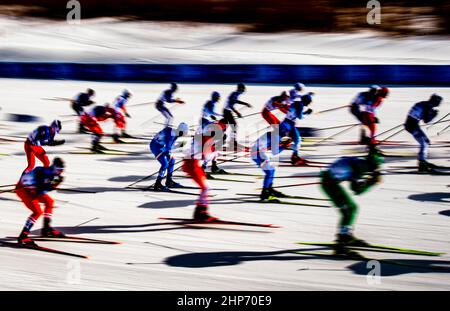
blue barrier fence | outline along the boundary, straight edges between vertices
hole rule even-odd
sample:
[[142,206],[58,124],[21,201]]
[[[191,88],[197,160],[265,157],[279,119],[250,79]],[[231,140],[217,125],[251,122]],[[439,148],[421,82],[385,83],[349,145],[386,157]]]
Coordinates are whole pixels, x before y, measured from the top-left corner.
[[209,65],[187,64],[98,64],[76,63],[46,63],[24,62],[0,62],[0,77],[13,78],[60,79],[77,80],[122,81],[170,82],[172,81],[194,83],[234,83],[238,81],[253,83],[291,83],[295,81],[304,81],[310,84],[364,84],[431,85],[450,86],[450,65],[270,65],[266,64],[246,65]]

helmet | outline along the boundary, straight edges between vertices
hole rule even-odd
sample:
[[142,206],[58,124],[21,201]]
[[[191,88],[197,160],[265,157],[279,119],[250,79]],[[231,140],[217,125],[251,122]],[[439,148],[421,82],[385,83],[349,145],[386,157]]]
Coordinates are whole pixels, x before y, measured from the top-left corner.
[[65,166],[65,165],[64,161],[60,158],[59,157],[55,157],[52,164],[53,168],[57,170],[64,170]]
[[389,93],[389,89],[386,87],[381,87],[377,92],[378,96],[383,97],[381,98],[385,98],[387,97]]
[[59,133],[61,131],[62,127],[61,121],[59,120],[55,120],[51,123],[50,127],[54,129],[56,133]]
[[308,105],[312,102],[312,96],[308,94],[306,95],[301,96],[301,100],[303,104],[307,106]]
[[178,86],[177,84],[172,82],[170,85],[170,89],[175,92],[176,90],[177,92]]
[[246,86],[242,83],[238,83],[237,86],[237,90],[241,92],[245,92],[246,88]]
[[93,89],[89,88],[88,88],[86,92],[89,96],[94,96],[95,95],[95,91]]
[[380,89],[380,86],[376,85],[371,85],[369,89],[369,93],[374,94]]
[[129,90],[125,89],[122,91],[122,96],[125,98],[127,98],[131,96],[132,95]]
[[218,101],[220,98],[220,93],[216,91],[214,91],[211,96],[212,100],[214,101]]
[[295,83],[294,85],[294,89],[298,91],[302,91],[305,87],[305,85],[301,83]]
[[286,99],[289,97],[289,96],[286,91],[283,91],[280,95],[281,98]]
[[177,132],[178,136],[186,136],[189,131],[189,128],[187,124],[183,122],[182,122],[178,125]]
[[439,94],[438,96],[435,92],[434,94],[432,94],[429,100],[430,103],[434,105],[432,106],[439,106],[443,99]]

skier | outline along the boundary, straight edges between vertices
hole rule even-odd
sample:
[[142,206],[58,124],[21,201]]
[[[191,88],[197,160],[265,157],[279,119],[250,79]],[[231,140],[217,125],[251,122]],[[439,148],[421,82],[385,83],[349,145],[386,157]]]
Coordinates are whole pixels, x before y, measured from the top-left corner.
[[416,141],[420,144],[420,148],[418,156],[418,172],[432,172],[436,165],[432,164],[427,161],[428,152],[428,148],[430,141],[428,137],[420,127],[419,123],[422,119],[426,123],[431,122],[437,115],[439,111],[435,108],[440,105],[443,99],[442,97],[436,94],[432,94],[428,101],[422,101],[417,103],[411,108],[409,112],[404,126],[407,131],[412,134]]
[[337,254],[344,254],[349,253],[345,246],[363,246],[368,244],[366,242],[357,238],[353,234],[353,225],[355,221],[358,207],[349,195],[340,184],[346,181],[350,182],[350,187],[354,194],[359,195],[365,192],[370,188],[381,181],[381,175],[379,171],[379,166],[383,163],[383,159],[375,147],[372,146],[368,154],[365,158],[361,157],[342,157],[330,165],[329,168],[321,173],[321,188],[339,210],[341,215],[339,227],[339,231],[337,235],[337,245],[335,250]]
[[376,101],[366,101],[365,103],[361,103],[361,120],[362,124],[368,128],[370,132],[370,136],[368,139],[364,139],[370,144],[374,145],[379,142],[375,139],[376,125],[379,121],[376,115],[376,111],[381,105],[383,101],[389,94],[389,89],[386,87],[382,87],[378,89],[375,95]]
[[[186,136],[189,131],[189,126],[183,122],[179,124],[177,129],[166,127],[158,133],[155,136],[149,144],[149,148],[161,165],[158,176],[153,188],[158,191],[165,191],[171,188],[181,187],[181,185],[173,180],[172,175],[174,169],[175,159],[171,155],[171,151],[175,142],[179,137]],[[162,181],[167,173],[167,176],[165,186],[162,185]]]
[[45,207],[44,212],[44,225],[41,234],[45,237],[64,237],[64,234],[58,231],[51,226],[52,215],[54,202],[52,198],[47,193],[57,188],[63,180],[64,163],[61,158],[56,157],[53,161],[51,166],[47,167],[37,167],[30,171],[23,174],[20,179],[15,188],[15,192],[25,205],[32,213],[27,220],[23,229],[18,238],[18,243],[22,245],[35,246],[34,241],[28,237],[31,229],[35,223],[43,213],[39,204],[43,203]]
[[216,104],[220,101],[220,95],[218,92],[214,91],[211,95],[211,99],[206,102],[203,107],[202,112],[202,116],[200,121],[201,125],[202,130],[203,129],[208,125],[212,123],[217,120],[217,117],[223,117],[219,113],[215,112],[215,108]]
[[300,100],[302,95],[304,95],[303,92],[305,88],[305,85],[301,83],[295,83],[293,89],[292,89],[289,91],[290,103],[292,103],[297,100]]
[[170,88],[164,91],[159,98],[156,103],[156,108],[166,119],[166,126],[170,126],[172,124],[173,116],[172,114],[167,107],[164,107],[165,103],[175,103],[182,104],[186,103],[179,98],[173,98],[174,93],[178,90],[178,85],[175,83],[170,83]]
[[55,140],[55,136],[60,132],[62,128],[61,121],[57,120],[54,120],[49,127],[45,125],[40,126],[31,133],[29,135],[24,144],[24,147],[27,158],[27,162],[28,164],[24,172],[29,172],[34,168],[35,164],[35,156],[43,163],[44,167],[48,167],[50,163],[45,151],[41,146],[55,146],[60,145],[65,143],[65,140]]
[[292,138],[288,136],[282,137],[276,128],[272,131],[264,134],[256,141],[251,150],[252,160],[264,171],[265,175],[263,183],[263,188],[260,197],[261,200],[266,201],[276,200],[276,197],[282,198],[286,196],[282,193],[275,190],[272,186],[275,173],[275,166],[273,158],[278,155],[284,150],[289,149],[292,143]]
[[214,153],[216,144],[223,141],[223,137],[226,126],[225,120],[221,120],[216,123],[208,126],[213,127],[217,133],[209,135],[204,135],[202,131],[197,131],[195,136],[194,136],[190,151],[183,161],[182,167],[184,172],[193,179],[196,184],[201,188],[199,199],[197,202],[193,217],[194,220],[201,222],[212,222],[218,219],[212,216],[208,213],[208,186],[206,182],[207,178],[204,169],[202,168],[201,161],[208,161]]
[[[72,101],[72,108],[78,116],[82,115],[84,111],[83,107],[92,105],[95,102],[90,99],[95,96],[95,91],[92,89],[88,88],[85,93],[82,92],[76,95],[74,99]],[[79,125],[79,133],[86,133],[85,127],[84,129],[81,123]]]
[[[369,124],[373,124],[370,119],[364,120],[362,112],[361,107],[375,107],[375,103],[379,100],[379,98],[376,93],[380,94],[380,87],[377,85],[372,85],[368,91],[358,93],[351,103],[350,107],[350,111],[357,119],[362,124],[360,138],[360,144],[366,144],[369,142],[369,138],[366,135],[364,129],[366,125],[363,123]],[[365,117],[367,119],[367,113]],[[370,108],[368,109],[370,112]]]
[[289,108],[289,104],[288,102],[290,97],[287,93],[283,91],[280,95],[272,97],[267,101],[262,111],[262,115],[265,120],[271,125],[277,124],[281,124],[278,118],[274,115],[272,113],[273,110],[278,109],[284,113],[286,114]]
[[237,149],[237,124],[235,119],[232,112],[234,112],[238,118],[242,118],[242,115],[235,109],[235,105],[238,104],[246,106],[250,108],[252,107],[250,104],[239,100],[239,98],[246,90],[246,86],[242,83],[238,83],[236,91],[232,92],[229,96],[226,104],[223,111],[223,116],[225,121],[227,125],[231,126],[231,142],[233,146]]
[[[225,134],[226,126],[226,122],[223,118],[222,120],[212,122],[207,125],[203,128],[199,128],[194,135],[207,137],[214,136],[218,139],[213,140],[210,140],[210,142],[214,142],[213,150],[208,158],[203,159],[202,169],[206,172],[208,164],[211,162],[211,174],[227,174],[227,172],[218,166],[217,160],[219,155],[219,151],[223,149],[222,148],[226,140],[227,135]],[[212,177],[207,173],[206,173],[208,177]],[[221,140],[218,138],[223,138]]]
[[[126,133],[126,121],[125,117],[130,118],[132,118],[131,117],[127,110],[126,105],[128,101],[132,96],[131,92],[126,89],[124,90],[123,90],[121,95],[117,96],[115,100],[114,101],[114,108],[117,114],[122,114],[122,118],[123,127],[121,130],[121,134],[120,136],[124,138],[131,138],[133,137]],[[117,128],[117,126],[115,130],[119,129]]]
[[284,120],[281,124],[279,128],[281,136],[290,136],[293,141],[292,147],[293,153],[291,159],[291,163],[296,166],[301,165],[305,163],[305,159],[300,157],[299,157],[298,153],[301,142],[301,138],[300,133],[296,126],[296,119],[302,120],[303,116],[311,114],[313,111],[310,107],[305,111],[305,107],[308,107],[312,102],[312,94],[307,94],[302,96],[301,95],[301,100],[296,100],[291,104]]
[[[101,139],[104,134],[102,129],[99,123],[108,119],[113,119],[115,124],[119,128],[123,126],[122,120],[120,115],[116,113],[116,111],[107,104],[95,106],[90,113],[84,112],[81,117],[81,124],[86,128],[93,134],[92,144],[91,151],[98,153],[102,153],[102,151],[107,149],[101,145],[100,142]],[[113,140],[119,143],[117,135],[113,135]]]

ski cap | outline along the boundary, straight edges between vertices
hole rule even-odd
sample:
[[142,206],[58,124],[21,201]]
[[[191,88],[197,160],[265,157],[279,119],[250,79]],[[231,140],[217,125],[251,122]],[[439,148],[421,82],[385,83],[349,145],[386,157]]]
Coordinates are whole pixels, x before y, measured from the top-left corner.
[[307,95],[303,95],[301,98],[302,103],[307,106],[308,105],[312,102],[312,96],[309,94],[305,94]]
[[132,95],[130,91],[126,89],[125,88],[122,92],[122,96],[125,98],[127,98],[131,96]]
[[65,164],[63,160],[59,157],[55,157],[53,161],[52,166],[55,170],[62,171],[64,170],[65,166]]
[[214,101],[218,101],[220,98],[220,93],[216,91],[214,91],[211,95],[212,100]]
[[245,92],[246,90],[246,86],[242,83],[238,83],[237,86],[237,90],[240,92]]
[[389,93],[389,89],[386,87],[381,87],[377,92],[378,96],[383,97],[381,98],[385,98],[387,97]]
[[294,85],[294,89],[298,91],[302,91],[305,87],[306,86],[302,83],[295,83]]
[[439,95],[435,93],[433,94],[432,94],[429,100],[434,106],[439,106],[443,99],[444,98]]
[[173,81],[170,85],[170,88],[173,92],[177,91],[178,87],[179,86],[175,83]]
[[95,91],[93,89],[89,88],[88,88],[86,92],[89,96],[94,96],[95,95]]
[[56,133],[59,133],[60,132],[62,128],[62,124],[60,120],[55,120],[51,123],[50,127],[53,128]]

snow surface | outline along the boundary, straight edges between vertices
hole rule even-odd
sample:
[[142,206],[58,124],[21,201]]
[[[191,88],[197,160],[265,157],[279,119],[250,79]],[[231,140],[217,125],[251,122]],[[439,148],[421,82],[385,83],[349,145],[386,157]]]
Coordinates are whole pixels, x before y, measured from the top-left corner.
[[23,61],[103,63],[208,64],[450,64],[450,46],[448,37],[402,37],[380,36],[372,32],[363,32],[351,34],[334,33],[328,34],[304,33],[293,32],[269,34],[245,33],[241,32],[238,26],[164,22],[120,21],[110,18],[83,20],[81,25],[70,25],[65,22],[48,21],[39,19],[17,19],[0,17],[0,61]]
[[[96,89],[98,102],[111,101],[125,86],[135,94],[130,103],[129,133],[136,135],[148,135],[159,130],[162,119],[151,104],[143,105],[137,104],[154,101],[166,85],[158,84],[126,84],[72,81],[16,80],[0,79],[1,112],[0,131],[0,185],[15,184],[26,164],[23,148],[24,137],[40,123],[15,123],[6,120],[9,113],[26,113],[41,117],[46,124],[55,118],[63,120],[63,136],[67,144],[47,149],[50,157],[62,156],[67,165],[63,187],[70,189],[91,190],[97,193],[52,192],[57,207],[54,212],[54,225],[66,233],[86,237],[120,241],[122,245],[104,245],[50,242],[41,242],[42,245],[91,256],[91,260],[80,260],[58,255],[0,246],[0,289],[5,290],[450,290],[449,266],[450,255],[431,257],[364,251],[365,255],[381,259],[397,259],[420,265],[441,263],[447,267],[447,271],[382,264],[380,284],[368,283],[366,261],[326,259],[295,254],[291,250],[313,248],[294,244],[298,241],[333,241],[338,217],[336,209],[272,204],[244,203],[235,201],[236,193],[257,193],[262,181],[256,177],[233,177],[250,183],[209,181],[213,196],[210,208],[212,214],[228,220],[270,223],[282,226],[276,229],[242,227],[196,228],[169,224],[157,217],[191,217],[197,196],[125,190],[126,185],[158,170],[158,164],[149,153],[147,143],[123,145],[105,145],[111,148],[139,152],[134,155],[115,156],[69,154],[81,147],[89,147],[89,135],[75,134],[76,122],[68,103],[42,99],[56,97],[70,97],[88,87]],[[449,176],[439,176],[390,174],[383,177],[383,183],[356,199],[360,207],[355,234],[373,243],[450,253],[449,200]],[[407,111],[414,102],[425,99],[434,91],[449,99],[450,88],[393,88],[380,113],[380,132],[403,122]],[[184,120],[193,124],[198,121],[201,107],[214,89],[226,95],[234,89],[233,85],[215,85],[181,84],[179,94],[188,103],[171,108],[177,122]],[[1,193],[0,198],[0,237],[17,236],[30,213],[13,193]],[[360,147],[339,143],[357,140],[359,130],[355,128],[328,143],[312,148],[306,140],[302,154],[310,159],[330,162]],[[347,104],[361,88],[315,87],[309,89],[317,93],[313,108],[317,111]],[[253,104],[255,108],[241,110],[244,115],[259,111],[266,100],[290,86],[262,86],[250,85],[243,99]],[[431,150],[431,162],[449,166],[449,131],[440,136],[434,136],[449,123],[430,127],[428,133],[435,145]],[[353,117],[344,109],[333,112],[314,115],[302,121],[302,125],[320,128],[355,123]],[[387,158],[386,168],[396,165],[414,165],[417,145],[409,135],[402,133],[391,139],[407,141],[403,147],[385,147],[389,152],[405,152],[408,157]],[[240,162],[221,164],[229,172],[262,173],[249,158],[243,157]],[[277,176],[318,174],[319,168],[282,166],[277,169]],[[258,115],[238,120],[241,131],[253,132],[265,126],[265,121]],[[283,188],[287,194],[323,197],[317,185]],[[314,182],[319,178],[276,178],[275,185]],[[194,185],[178,170],[176,179],[184,185]],[[338,129],[319,132],[323,138],[338,133]],[[439,118],[449,112],[448,105],[443,104]],[[280,159],[288,160],[291,152],[285,152]],[[40,220],[32,232],[37,234],[41,224]],[[79,283],[76,276],[77,266],[80,272]],[[147,187],[151,180],[139,184]],[[110,133],[111,124],[104,128]],[[194,193],[198,190],[185,190]]]

